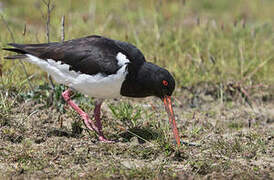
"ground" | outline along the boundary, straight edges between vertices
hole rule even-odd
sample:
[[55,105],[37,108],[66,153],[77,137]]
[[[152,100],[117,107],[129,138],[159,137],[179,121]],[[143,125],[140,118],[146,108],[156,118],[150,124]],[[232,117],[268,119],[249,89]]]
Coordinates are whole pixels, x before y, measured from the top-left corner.
[[[174,108],[181,139],[186,142],[190,142],[196,146],[183,145],[179,149],[175,143],[162,102],[156,98],[150,98],[139,100],[128,100],[123,98],[118,100],[107,100],[102,107],[104,131],[108,138],[120,141],[112,144],[99,143],[94,132],[87,131],[79,117],[74,111],[65,106],[66,113],[57,112],[58,107],[54,106],[48,107],[37,100],[29,100],[21,101],[19,96],[13,95],[7,96],[10,102],[15,102],[10,115],[1,120],[0,137],[1,150],[0,163],[0,172],[7,177],[42,178],[60,177],[91,178],[99,179],[104,178],[122,178],[126,179],[137,178],[154,178],[158,179],[173,178],[202,178],[202,177],[227,179],[272,179],[274,167],[273,149],[274,143],[274,126],[273,96],[266,94],[264,99],[257,97],[253,99],[253,110],[249,105],[234,101],[224,102],[202,92],[194,97],[198,100],[193,104],[193,97],[190,92],[182,91],[176,94]],[[74,100],[85,99],[89,104],[80,103],[91,114],[93,101],[81,96]],[[120,116],[115,116],[110,109],[116,110]],[[124,113],[125,107],[131,114]]]
[[[132,99],[122,98],[105,100],[102,108],[103,130],[107,138],[118,142],[110,144],[99,143],[95,134],[87,130],[78,114],[67,106],[61,96],[66,87],[54,83],[54,88],[49,82],[47,74],[33,65],[18,61],[4,60],[10,53],[1,50],[0,57],[0,178],[29,179],[53,178],[60,179],[74,178],[93,179],[274,179],[274,85],[274,38],[273,13],[274,1],[268,0],[255,1],[243,0],[238,1],[216,0],[145,0],[133,1],[83,0],[79,1],[69,0],[52,0],[50,5],[51,13],[47,12],[47,0],[30,0],[26,1],[2,0],[0,4],[0,47],[8,47],[9,42],[24,43],[40,43],[49,41],[61,41],[63,28],[65,40],[96,34],[130,42],[138,47],[144,54],[147,60],[165,68],[175,77],[176,87],[172,97],[180,137],[184,143],[177,148],[162,101],[153,97],[142,99]],[[73,99],[92,117],[94,106],[94,99],[75,93]],[[61,17],[65,15],[65,22],[62,29]]]

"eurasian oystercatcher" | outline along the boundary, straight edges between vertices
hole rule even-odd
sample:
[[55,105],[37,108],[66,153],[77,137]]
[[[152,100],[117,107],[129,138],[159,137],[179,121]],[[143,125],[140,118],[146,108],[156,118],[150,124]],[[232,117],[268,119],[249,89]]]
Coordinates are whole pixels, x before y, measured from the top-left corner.
[[[150,96],[155,96],[161,98],[165,105],[177,144],[180,145],[180,141],[171,102],[171,96],[175,87],[175,81],[171,74],[165,69],[146,61],[142,52],[133,45],[129,43],[100,36],[94,35],[86,37],[62,42],[58,42],[39,44],[21,44],[9,43],[15,48],[4,48],[4,50],[16,52],[16,55],[5,57],[7,59],[23,59],[38,66],[52,76],[57,83],[63,84],[69,87],[62,95],[66,102],[75,110],[79,113],[88,129],[93,130],[98,134],[100,141],[111,142],[104,137],[102,130],[102,126],[100,116],[100,109],[104,98],[114,98],[122,96],[133,97],[138,98]],[[99,98],[96,102],[94,112],[95,124],[89,117],[89,116],[70,99],[72,89],[92,97]]]

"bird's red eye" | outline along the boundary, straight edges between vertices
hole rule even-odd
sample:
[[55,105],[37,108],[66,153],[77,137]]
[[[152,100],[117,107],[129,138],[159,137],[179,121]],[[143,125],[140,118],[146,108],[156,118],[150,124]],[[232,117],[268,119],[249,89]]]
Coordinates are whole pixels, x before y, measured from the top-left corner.
[[166,86],[168,85],[168,82],[165,80],[163,80],[162,83],[165,87]]

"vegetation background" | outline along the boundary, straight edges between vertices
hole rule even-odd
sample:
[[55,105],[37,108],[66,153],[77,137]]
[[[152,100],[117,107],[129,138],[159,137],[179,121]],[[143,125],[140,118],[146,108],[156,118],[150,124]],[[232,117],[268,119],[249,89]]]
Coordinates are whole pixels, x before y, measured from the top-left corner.
[[[147,60],[166,68],[175,76],[177,87],[174,95],[176,116],[181,136],[186,142],[194,142],[196,146],[183,146],[178,148],[174,145],[164,109],[160,101],[154,98],[136,99],[107,100],[103,108],[104,130],[108,137],[122,141],[115,144],[98,144],[94,134],[86,131],[80,119],[75,112],[66,107],[60,96],[65,87],[56,84],[53,92],[46,73],[33,65],[16,61],[3,60],[9,53],[1,51],[0,60],[0,171],[3,177],[32,178],[72,177],[95,178],[121,178],[125,179],[138,178],[146,179],[185,178],[273,179],[274,163],[273,141],[274,103],[274,0],[141,0],[137,1],[123,0],[118,1],[102,0],[51,0],[49,6],[50,14],[47,7],[48,0],[0,0],[0,47],[7,47],[7,43],[42,43],[48,41],[46,25],[49,21],[49,41],[62,41],[62,27],[61,18],[65,16],[64,32],[66,40],[96,34],[130,42],[142,50]],[[93,108],[93,100],[76,93],[75,99],[85,110],[91,112]]]

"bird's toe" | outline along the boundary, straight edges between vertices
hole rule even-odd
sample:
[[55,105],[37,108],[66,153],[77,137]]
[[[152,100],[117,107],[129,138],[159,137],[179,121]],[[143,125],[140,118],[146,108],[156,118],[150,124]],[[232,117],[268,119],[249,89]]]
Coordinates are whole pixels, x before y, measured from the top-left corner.
[[105,143],[115,143],[118,141],[110,140],[107,139],[103,136],[99,136],[99,141]]

